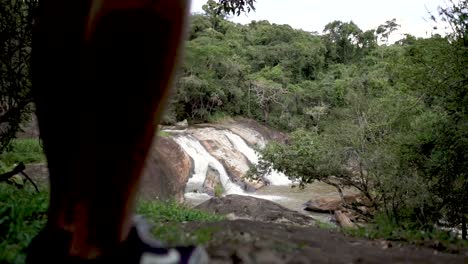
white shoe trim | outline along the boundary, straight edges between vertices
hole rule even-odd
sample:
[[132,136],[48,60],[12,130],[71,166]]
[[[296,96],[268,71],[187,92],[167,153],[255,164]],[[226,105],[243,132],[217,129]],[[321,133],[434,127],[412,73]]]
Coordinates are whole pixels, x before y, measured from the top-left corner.
[[168,253],[164,255],[156,254],[149,252],[147,252],[143,253],[142,258],[141,256],[140,264],[178,264],[180,261],[180,255],[178,251],[174,249],[170,249]]

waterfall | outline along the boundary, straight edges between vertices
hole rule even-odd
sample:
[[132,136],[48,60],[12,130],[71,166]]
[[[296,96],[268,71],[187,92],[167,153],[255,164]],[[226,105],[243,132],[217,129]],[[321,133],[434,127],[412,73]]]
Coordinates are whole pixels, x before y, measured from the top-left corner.
[[206,174],[209,167],[217,170],[220,176],[220,180],[226,194],[243,194],[244,192],[241,187],[231,181],[224,167],[220,162],[207,152],[205,148],[201,145],[199,141],[191,136],[187,135],[178,135],[173,138],[192,159],[194,164],[194,173],[188,181],[186,189],[187,193],[203,193],[203,184],[206,178]]
[[[239,136],[231,132],[232,131],[223,131],[228,139],[229,139],[236,149],[240,151],[252,164],[257,165],[260,157],[258,153],[253,149],[249,147],[243,139]],[[275,170],[271,170],[270,174],[265,175],[265,178],[269,181],[271,185],[289,185],[292,183],[286,175]]]

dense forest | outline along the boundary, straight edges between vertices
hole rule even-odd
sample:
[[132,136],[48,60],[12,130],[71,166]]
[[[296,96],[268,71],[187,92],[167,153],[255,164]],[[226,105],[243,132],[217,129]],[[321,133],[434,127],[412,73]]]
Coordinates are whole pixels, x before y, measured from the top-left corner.
[[401,226],[409,225],[413,228],[432,229],[435,224],[462,227],[466,238],[466,219],[468,212],[468,70],[468,9],[466,0],[438,10],[439,16],[432,16],[432,20],[443,19],[451,26],[445,37],[438,35],[423,39],[408,35],[394,44],[388,44],[388,37],[400,26],[392,19],[373,30],[363,31],[353,22],[334,21],[326,25],[321,35],[294,29],[287,25],[276,25],[263,20],[242,25],[226,21],[226,16],[217,12],[217,3],[210,1],[204,7],[205,14],[193,14],[182,68],[176,82],[177,88],[165,116],[166,124],[185,119],[193,122],[215,121],[226,116],[246,116],[291,133],[288,144],[271,143],[263,152],[265,158],[264,165],[270,165],[305,184],[317,180],[326,181],[340,189],[346,186],[358,188],[367,198],[375,214],[382,214]]
[[[264,160],[255,172],[259,175],[272,166],[304,184],[319,180],[333,185],[339,190],[352,185],[364,194],[371,209],[364,212],[370,219],[377,216],[386,218],[398,225],[421,230],[430,230],[437,226],[456,227],[461,229],[466,240],[466,221],[468,214],[468,1],[463,0],[438,9],[436,14],[427,16],[434,21],[443,20],[448,26],[445,36],[435,35],[429,38],[419,38],[409,35],[393,44],[389,44],[389,36],[400,27],[395,20],[382,21],[382,25],[372,30],[364,31],[351,21],[333,21],[326,25],[322,33],[305,32],[286,25],[273,24],[267,21],[255,21],[247,25],[235,24],[227,19],[228,14],[215,1],[211,0],[205,5],[203,14],[192,14],[187,38],[183,63],[175,81],[176,88],[167,108],[163,122],[168,125],[186,119],[191,123],[214,122],[229,116],[242,116],[252,118],[290,134],[287,144],[271,143],[262,152]],[[0,80],[1,96],[0,106],[1,150],[6,149],[23,121],[33,109],[31,105],[29,65],[32,17],[28,10],[35,9],[36,1],[16,1],[18,6],[0,9],[2,32],[7,32],[9,37],[0,40],[1,49]],[[10,15],[15,7],[18,11],[15,16]]]

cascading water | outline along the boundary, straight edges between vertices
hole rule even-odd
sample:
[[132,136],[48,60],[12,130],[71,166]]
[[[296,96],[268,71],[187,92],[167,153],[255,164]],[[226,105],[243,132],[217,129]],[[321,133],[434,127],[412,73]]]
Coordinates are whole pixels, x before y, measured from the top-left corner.
[[179,135],[174,137],[175,140],[192,159],[194,163],[194,173],[187,183],[186,192],[193,196],[193,193],[203,193],[203,184],[205,180],[209,166],[219,173],[221,184],[222,184],[226,194],[243,194],[244,192],[240,187],[231,181],[225,169],[221,163],[206,151],[206,149],[202,146],[198,140],[189,135]]
[[[257,165],[259,161],[260,156],[255,150],[249,147],[243,139],[239,136],[235,134],[230,131],[224,131],[225,135],[229,139],[236,149],[240,151],[252,164]],[[293,183],[286,175],[275,170],[272,170],[269,174],[265,175],[266,180],[268,180],[271,185],[278,186],[289,185]]]
[[[265,186],[254,192],[246,192],[229,178],[226,168],[230,170],[231,174],[233,169],[244,173],[248,167],[247,160],[252,164],[258,164],[260,157],[258,153],[248,145],[244,139],[261,142],[257,144],[261,147],[265,141],[261,135],[252,130],[252,133],[245,132],[249,130],[237,127],[238,130],[228,130],[224,128],[203,127],[199,128],[188,128],[184,130],[166,130],[176,142],[193,161],[193,172],[186,185],[185,200],[192,205],[197,205],[213,197],[205,193],[205,182],[209,168],[211,168],[219,174],[220,181],[223,186],[225,195],[234,194],[249,196],[273,201],[290,209],[301,212],[303,207],[303,203],[311,198],[311,194],[319,195],[326,197],[333,194],[334,187],[326,186],[322,184],[315,184],[306,188],[308,189],[291,188],[292,182],[283,174],[274,172],[264,177],[270,182],[270,186]],[[313,214],[317,219],[324,221],[329,221],[329,215]],[[207,143],[210,148],[206,149],[201,142]],[[221,159],[227,167],[222,166]]]
[[[186,189],[185,198],[196,203],[202,202],[212,197],[204,193],[204,184],[209,166],[210,167],[219,173],[221,183],[225,191],[225,195],[234,194],[243,195],[266,199],[269,200],[275,200],[284,199],[286,198],[274,195],[258,195],[251,193],[247,193],[238,185],[231,181],[223,165],[207,151],[195,137],[187,134],[174,135],[174,139],[191,158],[194,164],[194,170],[193,174],[189,179],[186,185]],[[255,156],[258,163],[258,157],[253,150],[248,147],[241,137],[237,138],[240,144],[241,141],[247,153],[249,148],[251,157],[247,157],[249,160]],[[246,155],[240,149],[239,151],[244,155]],[[223,135],[228,139],[227,135]],[[234,136],[236,134],[230,133]],[[233,146],[237,149],[236,145]]]

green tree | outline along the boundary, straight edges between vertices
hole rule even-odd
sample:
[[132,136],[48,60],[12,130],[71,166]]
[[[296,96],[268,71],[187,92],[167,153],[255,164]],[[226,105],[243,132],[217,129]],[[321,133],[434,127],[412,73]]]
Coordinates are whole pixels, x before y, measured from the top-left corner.
[[383,24],[378,27],[376,31],[376,33],[380,38],[381,41],[385,43],[389,43],[388,42],[390,35],[401,27],[400,25],[396,23],[396,19],[392,19],[387,21]]
[[28,119],[32,109],[31,80],[30,63],[32,28],[34,23],[35,11],[37,8],[38,2],[34,0],[28,0],[24,1],[16,0],[2,0],[0,3],[0,152],[4,151],[21,128],[20,124]]
[[362,30],[352,21],[348,23],[343,22],[339,21],[333,21],[325,26],[323,33],[325,34],[323,36],[325,41],[327,49],[327,57],[329,61],[336,63],[351,63],[355,57],[358,47],[358,43]]

